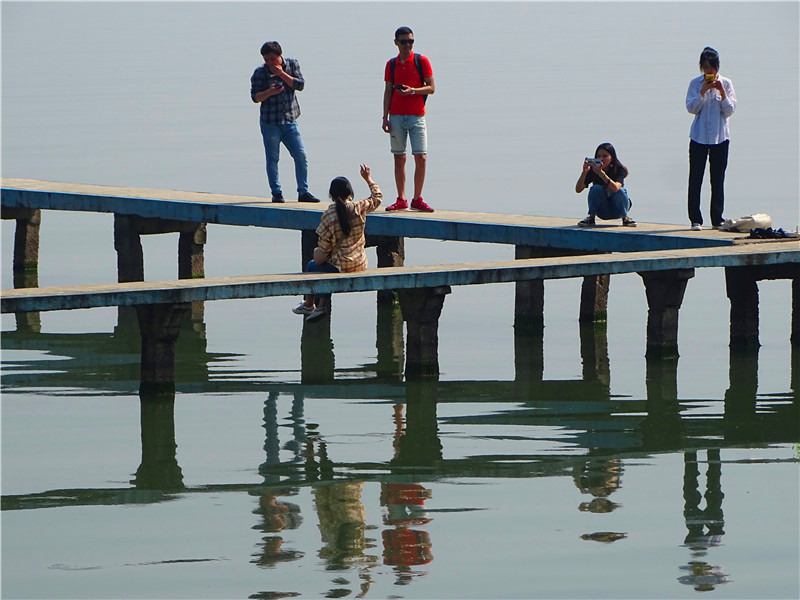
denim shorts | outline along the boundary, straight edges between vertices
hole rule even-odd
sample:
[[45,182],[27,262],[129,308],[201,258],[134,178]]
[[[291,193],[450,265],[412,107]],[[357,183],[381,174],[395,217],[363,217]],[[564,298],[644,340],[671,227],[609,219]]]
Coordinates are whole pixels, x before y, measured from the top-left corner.
[[410,138],[411,144],[412,154],[427,154],[427,135],[425,117],[424,115],[397,115],[391,114],[390,119],[391,131],[390,135],[391,145],[391,152],[394,154],[405,154],[406,148],[407,138]]

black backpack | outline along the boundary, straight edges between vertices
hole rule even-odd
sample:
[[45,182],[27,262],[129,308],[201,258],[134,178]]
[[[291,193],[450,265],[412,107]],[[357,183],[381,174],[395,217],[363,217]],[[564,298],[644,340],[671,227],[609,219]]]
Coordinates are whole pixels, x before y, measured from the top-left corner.
[[[416,67],[419,74],[420,78],[421,85],[424,85],[424,78],[422,65],[421,60],[421,55],[415,52],[414,57],[414,63]],[[390,68],[391,82],[394,87],[394,76],[396,61],[396,57],[390,58]],[[422,95],[423,99],[423,103],[426,103],[428,94]]]

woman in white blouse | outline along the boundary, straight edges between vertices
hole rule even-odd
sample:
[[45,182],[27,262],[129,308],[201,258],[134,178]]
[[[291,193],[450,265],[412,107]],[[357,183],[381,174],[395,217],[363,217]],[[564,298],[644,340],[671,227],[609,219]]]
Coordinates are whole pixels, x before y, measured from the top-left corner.
[[700,197],[706,161],[710,164],[711,202],[710,208],[711,224],[716,229],[723,222],[724,198],[724,181],[728,158],[729,140],[728,118],[735,112],[736,98],[731,80],[719,75],[719,53],[711,47],[705,47],[701,54],[699,63],[702,74],[691,80],[686,97],[686,107],[689,113],[695,115],[690,131],[688,199],[688,213],[692,230],[702,230],[703,219],[700,207]]

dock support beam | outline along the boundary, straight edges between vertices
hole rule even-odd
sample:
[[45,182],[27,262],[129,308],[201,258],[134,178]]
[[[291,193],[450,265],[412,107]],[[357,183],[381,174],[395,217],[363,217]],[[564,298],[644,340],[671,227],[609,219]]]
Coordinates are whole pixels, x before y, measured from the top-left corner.
[[[514,328],[530,333],[543,332],[544,324],[544,280],[517,281],[515,291]],[[584,323],[604,322],[607,318],[607,308],[610,274],[583,277],[579,315],[579,322]],[[562,256],[574,256],[586,254],[586,252],[565,249],[516,245],[515,250],[515,260]]]
[[792,299],[791,332],[790,337],[792,345],[800,345],[800,263],[788,263],[777,265],[757,265],[725,268],[726,292],[730,302],[730,345],[734,347],[746,347],[759,346],[759,294],[758,281],[768,279],[792,279]]
[[[12,219],[16,220],[12,268],[14,288],[33,288],[38,287],[38,262],[41,216],[41,209],[13,208],[2,208],[2,219]],[[39,312],[15,313],[17,331],[24,331],[41,332],[41,321]]]
[[34,209],[16,208],[14,209],[3,209],[2,219],[16,219],[13,262],[13,271],[15,275],[34,272],[38,272],[39,239],[41,219],[41,209]]
[[378,379],[382,380],[397,381],[402,380],[404,368],[404,357],[405,353],[403,333],[403,318],[401,308],[397,305],[381,304],[379,300],[377,308],[376,336],[377,361],[375,366]]
[[607,321],[607,309],[610,278],[610,274],[600,274],[602,275],[587,276],[583,278],[581,293],[581,298],[579,316],[579,323],[588,324]]
[[158,304],[136,305],[141,337],[141,357],[140,394],[149,395],[153,394],[174,393],[175,373],[175,346],[184,314],[190,309],[191,303],[177,303],[173,304]]
[[639,273],[644,282],[648,304],[647,339],[646,358],[678,358],[678,318],[679,310],[683,300],[688,279],[694,277],[694,269],[676,269],[674,270],[643,272]]
[[[389,267],[400,267],[404,266],[405,251],[404,248],[404,238],[395,236],[384,236],[368,235],[366,238],[366,247],[376,246],[377,262],[378,268]],[[399,300],[396,292],[392,290],[379,290],[377,293],[377,303],[380,305],[396,305]]]
[[418,288],[398,290],[398,294],[403,317],[406,322],[407,332],[406,365],[405,372],[407,380],[416,380],[428,377],[438,377],[439,373],[438,348],[438,322],[444,302],[445,295],[451,292],[450,285],[430,288]]
[[140,236],[149,234],[172,233],[180,233],[178,248],[178,275],[179,279],[204,278],[204,258],[203,249],[206,242],[206,224],[186,221],[144,218],[133,216],[114,214],[114,247],[117,252],[118,282],[144,281],[144,259]]
[[737,347],[760,346],[759,337],[759,293],[757,280],[752,270],[747,268],[725,267],[726,290],[727,296],[730,301],[730,346]]
[[800,277],[796,277],[792,279],[792,296],[791,335],[790,339],[792,344],[795,346],[800,347]]

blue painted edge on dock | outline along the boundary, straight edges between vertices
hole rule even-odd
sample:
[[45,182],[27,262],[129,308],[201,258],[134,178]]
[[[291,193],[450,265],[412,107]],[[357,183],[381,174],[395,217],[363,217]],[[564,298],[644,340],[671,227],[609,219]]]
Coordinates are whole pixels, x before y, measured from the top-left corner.
[[1,291],[0,306],[3,313],[59,310],[102,307],[301,295],[305,293],[317,294],[484,284],[532,280],[569,278],[596,275],[716,267],[727,267],[787,265],[791,272],[790,277],[800,277],[800,241],[740,245],[730,248],[690,249],[608,255],[589,255],[447,265],[371,269],[355,274],[279,274],[206,279],[190,279],[162,282],[140,282],[44,288],[25,288]]
[[[604,227],[581,229],[573,225],[566,225],[567,220],[520,215],[497,215],[443,211],[432,214],[411,213],[388,214],[380,211],[368,215],[366,233],[372,235],[555,248],[591,252],[632,252],[725,246],[735,243],[732,237],[708,237],[687,231],[685,227],[664,225],[658,232],[630,228]],[[149,218],[237,226],[248,226],[300,230],[316,230],[324,205],[271,205],[267,199],[196,192],[180,192],[149,190],[137,190],[140,194],[149,192],[153,197],[133,196],[127,188],[44,182],[35,182],[41,186],[85,188],[90,191],[109,190],[107,194],[60,191],[8,185],[5,178],[2,190],[2,208],[15,208],[98,212]],[[561,224],[540,226],[520,223],[526,219],[538,219]],[[184,195],[194,200],[185,200],[156,197],[158,195]],[[227,202],[213,202],[215,198],[228,198]]]

